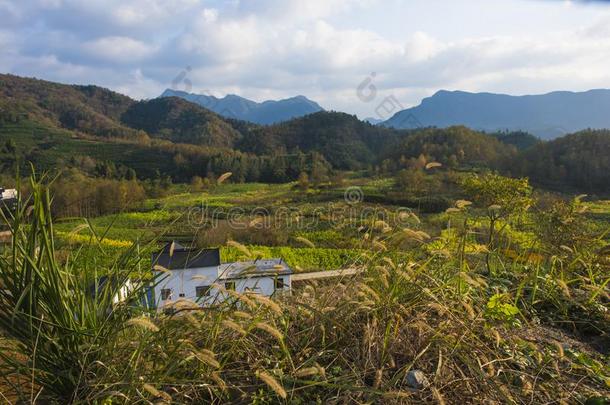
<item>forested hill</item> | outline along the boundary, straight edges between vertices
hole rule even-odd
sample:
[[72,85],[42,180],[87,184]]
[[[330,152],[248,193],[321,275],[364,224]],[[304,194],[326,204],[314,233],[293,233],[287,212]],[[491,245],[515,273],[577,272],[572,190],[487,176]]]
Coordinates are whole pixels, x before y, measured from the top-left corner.
[[560,189],[564,187],[585,192],[610,193],[608,158],[610,154],[610,131],[586,131],[545,143],[525,132],[505,132],[488,134],[460,126],[401,130],[371,125],[345,113],[322,111],[270,126],[266,126],[225,118],[196,104],[174,97],[137,101],[112,91],[95,86],[67,85],[0,74],[0,168],[5,171],[19,160],[26,169],[29,161],[42,168],[75,167],[90,174],[126,173],[132,169],[142,178],[169,176],[175,181],[188,181],[193,177],[228,171],[241,174],[235,178],[250,181],[294,181],[301,172],[323,167],[330,170],[366,170],[370,173],[390,175],[413,159],[441,162],[448,169],[490,169],[513,175],[528,176],[537,183]]
[[314,151],[320,152],[327,160],[337,167],[343,169],[349,169],[362,168],[375,162],[381,151],[394,145],[402,135],[407,133],[375,126],[359,120],[354,116],[348,114],[336,112],[319,112],[273,126],[253,128],[245,134],[244,138],[240,144],[241,149],[259,154],[272,154],[279,150],[290,152],[294,150],[299,150],[307,152]]
[[560,189],[570,186],[572,190],[579,190],[589,192],[610,193],[610,130],[587,130],[559,138],[549,142],[540,143],[529,149],[513,161],[514,175],[526,175],[538,184]]
[[234,128],[232,124],[224,120],[216,114],[197,105],[176,97],[161,98],[133,103],[120,117],[121,123],[135,129],[144,130],[151,136],[167,139],[179,143],[188,143],[216,147],[234,148],[236,143],[241,137],[240,132]]
[[103,137],[119,137],[128,138],[138,136],[138,131],[120,124],[119,118],[135,101],[124,95],[96,86],[65,85],[42,80],[26,78],[10,75],[0,74],[0,113],[4,120],[12,120],[26,117],[34,121],[53,127],[63,128],[91,135]]

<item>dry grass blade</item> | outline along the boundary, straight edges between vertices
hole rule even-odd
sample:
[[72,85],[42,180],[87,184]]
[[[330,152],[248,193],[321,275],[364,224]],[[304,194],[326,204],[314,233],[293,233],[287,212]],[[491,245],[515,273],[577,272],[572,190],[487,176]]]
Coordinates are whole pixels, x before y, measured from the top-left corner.
[[311,248],[315,248],[315,244],[309,240],[301,236],[299,236],[295,238],[296,241],[301,243]]
[[438,162],[431,162],[426,164],[425,169],[428,170],[435,168],[443,166],[442,165],[442,164]]
[[221,184],[225,181],[232,176],[232,172],[227,172],[223,174],[217,179],[217,184]]

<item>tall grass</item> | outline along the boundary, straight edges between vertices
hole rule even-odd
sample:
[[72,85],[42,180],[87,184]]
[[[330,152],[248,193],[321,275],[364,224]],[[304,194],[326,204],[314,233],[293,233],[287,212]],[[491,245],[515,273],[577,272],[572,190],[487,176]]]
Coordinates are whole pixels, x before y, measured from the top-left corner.
[[[79,250],[60,260],[54,239],[48,184],[33,177],[30,181],[31,197],[21,202],[17,211],[3,218],[10,228],[12,240],[0,257],[0,329],[4,337],[0,354],[0,370],[5,386],[9,386],[20,400],[53,399],[68,402],[87,396],[91,389],[92,373],[101,366],[112,348],[107,347],[107,342],[125,327],[125,321],[131,317],[135,308],[128,306],[143,294],[143,285],[137,285],[128,291],[121,290],[128,279],[134,275],[139,259],[136,254],[137,246],[133,245],[107,269],[92,269],[73,266]],[[107,276],[107,282],[100,284],[101,276]],[[119,296],[125,299],[121,304],[116,302]]]
[[[295,289],[292,295],[270,299],[230,291],[230,298],[213,308],[199,309],[192,302],[180,301],[172,313],[145,314],[137,305],[128,305],[142,293],[138,286],[123,303],[113,302],[121,283],[134,276],[139,259],[135,246],[104,272],[119,280],[97,295],[87,294],[87,288],[96,278],[95,270],[73,265],[79,261],[56,259],[46,186],[32,181],[33,197],[12,219],[13,242],[1,261],[0,329],[7,335],[2,352],[2,376],[21,400],[46,402],[139,403],[163,402],[192,403],[450,403],[461,402],[522,403],[582,402],[605,393],[609,370],[603,356],[584,349],[566,335],[538,326],[543,310],[563,290],[578,296],[582,288],[587,293],[578,303],[596,308],[607,306],[608,276],[595,262],[577,268],[561,267],[556,261],[539,261],[532,271],[524,256],[509,260],[496,251],[498,266],[492,274],[487,274],[486,252],[464,248],[472,234],[467,222],[457,235],[458,240],[439,250],[426,249],[434,237],[422,232],[385,226],[373,227],[362,239],[362,264],[367,270],[360,275],[324,283],[310,282]],[[395,254],[409,237],[422,249],[411,256]],[[428,381],[415,388],[406,376],[418,369]],[[571,257],[570,263],[586,260],[584,256]],[[565,319],[574,319],[574,313],[566,310]]]

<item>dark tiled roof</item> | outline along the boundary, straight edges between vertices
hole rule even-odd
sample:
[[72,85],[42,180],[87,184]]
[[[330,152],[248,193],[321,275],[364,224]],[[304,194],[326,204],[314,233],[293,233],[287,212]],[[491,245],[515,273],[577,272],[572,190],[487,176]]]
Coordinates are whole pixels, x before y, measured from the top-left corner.
[[206,249],[189,249],[174,242],[173,254],[170,257],[171,243],[166,245],[161,251],[153,254],[152,261],[153,265],[156,264],[170,270],[206,267],[212,267],[220,265],[220,251],[218,248]]

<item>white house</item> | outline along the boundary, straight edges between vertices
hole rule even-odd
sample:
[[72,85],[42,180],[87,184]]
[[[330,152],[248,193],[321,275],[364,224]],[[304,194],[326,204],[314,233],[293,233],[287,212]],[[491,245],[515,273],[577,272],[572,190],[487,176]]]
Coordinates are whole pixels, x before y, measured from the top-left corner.
[[161,251],[153,255],[153,270],[158,280],[154,288],[154,300],[156,308],[160,309],[182,299],[196,302],[203,306],[210,306],[218,303],[226,299],[228,295],[213,285],[219,285],[226,290],[231,290],[241,293],[253,293],[269,296],[290,291],[292,270],[282,259],[262,259],[245,262],[221,263],[219,249],[190,249],[174,243],[172,252],[170,243]]
[[18,195],[17,190],[13,189],[7,189],[0,187],[0,209],[4,209],[7,208],[11,210],[17,209],[16,208]]

